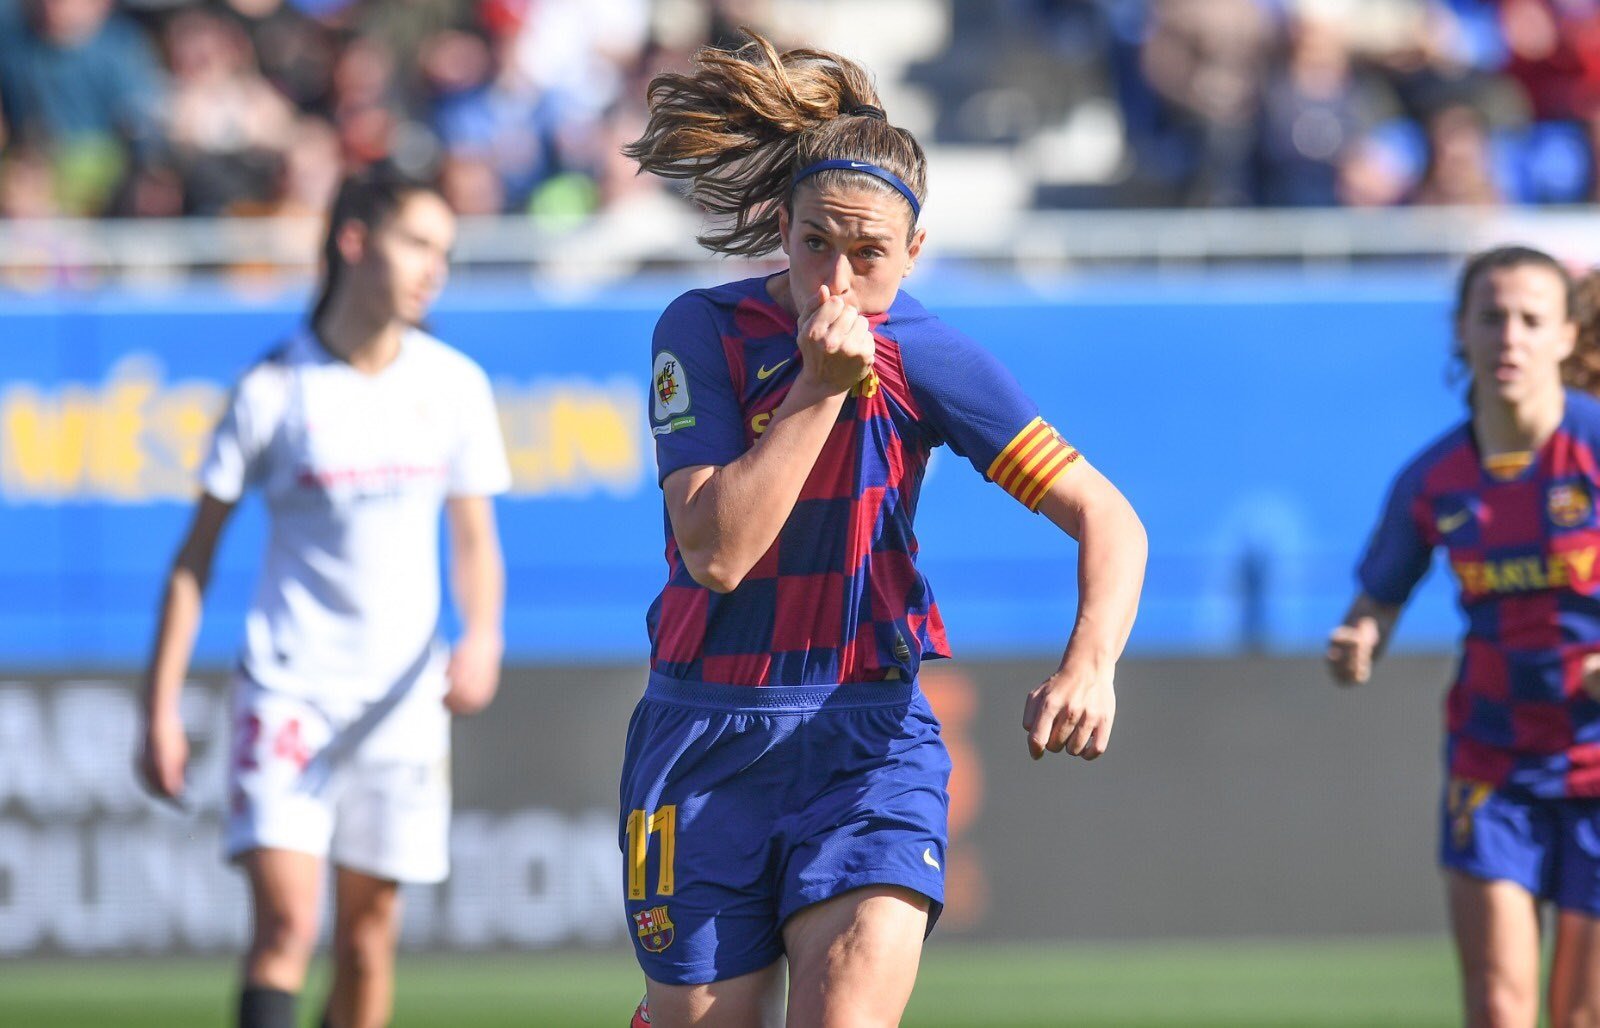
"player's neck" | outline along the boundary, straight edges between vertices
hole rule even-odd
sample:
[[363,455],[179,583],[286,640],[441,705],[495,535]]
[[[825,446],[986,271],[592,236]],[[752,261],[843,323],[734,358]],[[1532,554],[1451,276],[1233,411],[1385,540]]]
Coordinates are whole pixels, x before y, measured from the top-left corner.
[[313,327],[319,341],[331,354],[364,374],[378,374],[398,356],[406,326],[392,318],[377,318],[359,308],[352,302],[334,302]]
[[1473,427],[1481,450],[1487,454],[1537,450],[1555,433],[1565,414],[1565,392],[1557,382],[1552,388],[1518,402],[1508,402],[1497,397],[1478,397],[1473,414]]

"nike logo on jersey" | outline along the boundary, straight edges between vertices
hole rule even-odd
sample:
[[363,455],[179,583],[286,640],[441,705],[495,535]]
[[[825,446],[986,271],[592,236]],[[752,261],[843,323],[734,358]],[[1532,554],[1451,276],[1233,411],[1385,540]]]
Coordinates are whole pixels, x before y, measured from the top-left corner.
[[790,362],[793,358],[789,358],[769,368],[762,366],[757,369],[757,379],[764,381],[783,367]]
[[1447,535],[1462,527],[1472,518],[1471,510],[1463,509],[1452,514],[1439,517],[1436,522],[1436,526],[1441,535]]
[[936,870],[941,870],[940,863],[932,856],[931,847],[924,849],[923,858],[924,862]]

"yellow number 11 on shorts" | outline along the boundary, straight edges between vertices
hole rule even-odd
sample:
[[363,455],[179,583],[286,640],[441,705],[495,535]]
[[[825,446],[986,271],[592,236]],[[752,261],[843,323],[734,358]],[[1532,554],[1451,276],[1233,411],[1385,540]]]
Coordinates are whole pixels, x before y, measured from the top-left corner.
[[643,900],[646,896],[646,870],[649,835],[660,832],[659,865],[657,895],[670,896],[674,891],[674,874],[676,805],[665,805],[649,815],[644,809],[635,809],[629,815],[627,825],[628,849],[628,899]]

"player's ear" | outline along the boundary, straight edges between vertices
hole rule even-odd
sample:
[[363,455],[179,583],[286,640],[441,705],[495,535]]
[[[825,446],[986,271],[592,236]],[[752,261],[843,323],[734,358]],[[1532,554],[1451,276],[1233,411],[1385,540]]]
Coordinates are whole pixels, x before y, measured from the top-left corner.
[[788,238],[791,217],[789,209],[787,204],[781,204],[777,212],[781,247],[785,255],[791,255]]
[[344,222],[339,228],[335,238],[336,245],[345,264],[352,265],[360,263],[365,255],[369,235],[367,226],[359,220],[351,219]]
[[906,267],[903,274],[909,275],[913,269],[914,265],[920,254],[926,239],[926,229],[918,227],[913,233],[908,249],[908,257]]
[[1575,321],[1568,320],[1562,326],[1561,340],[1557,354],[1557,362],[1564,362],[1571,357],[1576,348],[1578,327]]

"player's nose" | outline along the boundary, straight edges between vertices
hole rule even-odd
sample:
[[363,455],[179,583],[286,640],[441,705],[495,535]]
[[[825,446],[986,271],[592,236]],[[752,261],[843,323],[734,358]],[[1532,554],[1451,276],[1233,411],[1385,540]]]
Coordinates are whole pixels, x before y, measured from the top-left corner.
[[848,292],[853,278],[853,270],[848,256],[841,254],[833,261],[828,273],[826,282],[832,295],[842,296]]

